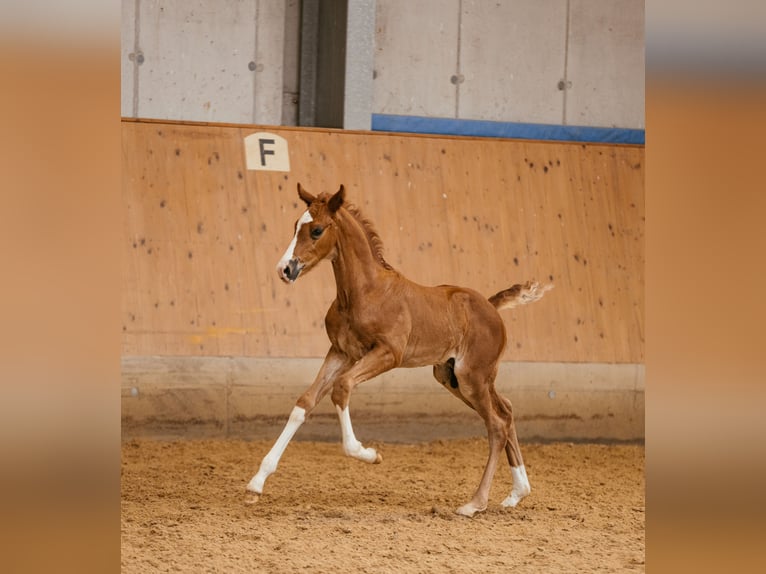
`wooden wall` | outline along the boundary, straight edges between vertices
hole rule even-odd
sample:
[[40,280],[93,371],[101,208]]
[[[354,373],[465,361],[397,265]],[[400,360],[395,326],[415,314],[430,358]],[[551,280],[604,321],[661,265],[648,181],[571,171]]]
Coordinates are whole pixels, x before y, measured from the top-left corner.
[[124,121],[122,125],[124,222],[123,355],[322,357],[329,346],[323,328],[324,313],[335,295],[330,263],[325,263],[290,287],[279,282],[274,267],[292,237],[294,221],[304,210],[295,193],[297,181],[314,193],[336,190],[343,182],[349,198],[374,222],[384,242],[386,259],[411,279],[424,284],[461,284],[489,294],[533,277],[556,285],[539,303],[503,313],[510,339],[505,360],[560,362],[641,363],[644,356],[644,147],[420,136],[311,129],[267,128],[287,139],[290,151],[290,173],[246,170],[243,139],[258,127]]

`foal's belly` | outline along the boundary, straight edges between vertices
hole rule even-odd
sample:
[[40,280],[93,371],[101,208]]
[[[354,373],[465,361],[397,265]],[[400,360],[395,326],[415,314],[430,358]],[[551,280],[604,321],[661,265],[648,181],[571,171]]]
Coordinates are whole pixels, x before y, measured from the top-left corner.
[[[402,341],[403,345],[398,346],[392,340],[391,344],[393,352],[402,358],[398,367],[411,368],[431,365],[444,362],[455,355],[455,346],[451,340],[443,340],[437,341],[424,339],[417,336],[411,336],[406,342]],[[355,361],[360,359],[379,343],[379,337],[344,325],[327,333],[334,346]]]
[[451,346],[439,345],[441,346],[418,344],[409,344],[405,349],[402,359],[401,367],[410,368],[426,366],[443,363],[447,361],[450,357],[454,357],[456,350]]

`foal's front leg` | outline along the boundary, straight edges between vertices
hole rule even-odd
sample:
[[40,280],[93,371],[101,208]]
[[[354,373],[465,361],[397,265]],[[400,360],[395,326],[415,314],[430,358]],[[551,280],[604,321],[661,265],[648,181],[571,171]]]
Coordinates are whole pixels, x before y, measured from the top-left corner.
[[265,480],[276,471],[279,462],[288,444],[304,421],[306,417],[328,392],[332,386],[334,380],[349,364],[348,359],[342,353],[331,347],[315,380],[312,384],[297,401],[283,430],[272,448],[262,461],[259,470],[246,487],[250,497],[245,501],[250,504],[256,503],[262,493]]
[[370,463],[376,464],[382,462],[382,456],[372,447],[365,448],[356,437],[352,427],[348,405],[344,410],[336,404],[336,410],[337,410],[341,426],[343,448],[346,455]]
[[343,447],[346,455],[370,463],[378,463],[382,462],[382,456],[373,448],[365,448],[356,437],[352,427],[349,410],[349,399],[351,390],[357,385],[395,367],[397,362],[394,353],[384,346],[378,346],[343,373],[334,381],[332,399],[338,413],[342,434]]

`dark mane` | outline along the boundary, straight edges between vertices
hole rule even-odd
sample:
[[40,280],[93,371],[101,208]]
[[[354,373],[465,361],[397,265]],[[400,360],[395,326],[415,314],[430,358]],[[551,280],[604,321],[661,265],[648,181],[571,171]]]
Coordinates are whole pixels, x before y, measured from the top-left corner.
[[364,217],[356,206],[345,202],[344,207],[356,220],[360,224],[364,230],[373,254],[377,260],[386,270],[395,270],[383,257],[383,243],[373,225],[368,219]]

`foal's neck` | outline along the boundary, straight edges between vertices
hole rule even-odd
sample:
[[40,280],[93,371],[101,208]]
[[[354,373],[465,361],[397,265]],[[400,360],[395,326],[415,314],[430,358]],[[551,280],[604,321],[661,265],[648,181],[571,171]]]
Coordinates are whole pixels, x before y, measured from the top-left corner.
[[375,284],[381,272],[386,271],[377,260],[374,254],[366,233],[361,223],[352,215],[345,210],[339,210],[337,221],[338,228],[337,253],[332,262],[337,288],[337,297],[340,304],[345,307],[354,304],[360,295]]

